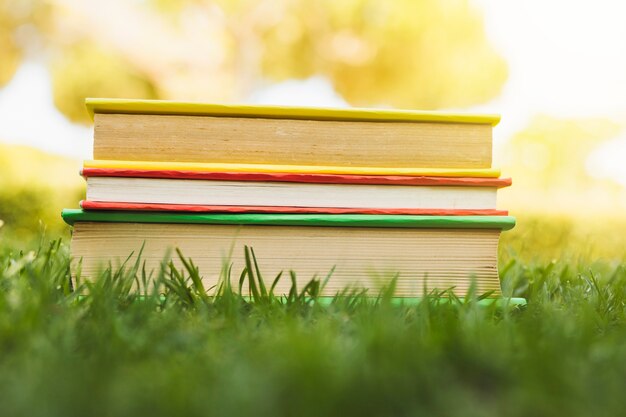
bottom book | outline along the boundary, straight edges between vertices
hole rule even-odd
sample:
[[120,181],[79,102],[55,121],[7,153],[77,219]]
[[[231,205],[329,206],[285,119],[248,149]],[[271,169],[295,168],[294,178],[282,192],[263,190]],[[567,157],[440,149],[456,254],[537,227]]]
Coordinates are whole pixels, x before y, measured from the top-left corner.
[[167,255],[177,262],[173,249],[177,248],[198,267],[206,289],[218,284],[224,262],[232,266],[234,287],[244,266],[244,245],[253,248],[262,274],[268,286],[281,271],[285,273],[275,289],[275,295],[287,294],[291,287],[288,271],[295,271],[299,289],[313,278],[323,279],[333,271],[322,294],[331,296],[348,287],[367,288],[369,294],[374,295],[396,278],[396,297],[418,297],[429,291],[452,289],[456,295],[465,296],[473,282],[478,293],[493,291],[493,297],[501,296],[497,265],[497,250],[500,231],[512,228],[516,220],[507,216],[422,216],[400,215],[194,214],[65,210],[62,217],[74,227],[70,249],[75,263],[81,262],[81,277],[88,279],[97,277],[98,271],[109,265],[116,267],[143,247],[142,258],[148,270],[158,269]]

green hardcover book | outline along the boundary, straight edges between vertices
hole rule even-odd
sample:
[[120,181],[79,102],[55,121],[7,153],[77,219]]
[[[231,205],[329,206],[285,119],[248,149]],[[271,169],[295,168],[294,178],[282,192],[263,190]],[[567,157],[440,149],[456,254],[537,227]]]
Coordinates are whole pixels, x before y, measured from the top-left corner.
[[[514,227],[515,219],[507,216],[340,215],[306,214],[214,214],[63,210],[63,219],[73,227],[71,250],[75,262],[81,261],[81,275],[86,278],[95,277],[98,271],[109,264],[118,265],[143,247],[142,257],[148,269],[159,268],[163,260],[178,248],[198,266],[206,288],[217,285],[224,261],[238,274],[244,267],[244,245],[253,248],[263,275],[270,281],[281,271],[295,270],[300,287],[314,277],[324,277],[333,270],[323,294],[331,296],[348,286],[367,288],[373,296],[396,277],[396,297],[421,297],[425,291],[452,289],[459,296],[465,295],[473,282],[479,293],[493,291],[493,297],[501,296],[497,265],[497,249],[500,232]],[[279,281],[275,294],[287,294],[292,283],[286,279]]]

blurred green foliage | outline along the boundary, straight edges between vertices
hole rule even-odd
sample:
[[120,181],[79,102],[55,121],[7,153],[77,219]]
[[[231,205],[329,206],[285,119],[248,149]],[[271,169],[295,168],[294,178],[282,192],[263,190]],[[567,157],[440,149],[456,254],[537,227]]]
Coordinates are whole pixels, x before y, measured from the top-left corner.
[[20,51],[12,41],[10,32],[6,29],[8,25],[5,24],[2,20],[2,14],[0,14],[0,51],[2,51],[2,58],[0,61],[0,85],[3,85],[9,81],[15,72],[19,64],[21,57]]
[[83,42],[64,48],[55,59],[52,66],[52,78],[55,90],[54,101],[57,108],[72,121],[86,121],[86,113],[84,101],[85,97],[102,97],[121,98],[130,97],[140,99],[156,99],[157,95],[155,88],[145,76],[136,70],[114,51],[105,51],[96,44],[88,42]]
[[597,261],[613,264],[626,261],[626,219],[618,213],[613,216],[600,216],[596,217],[575,215],[525,214],[516,217],[517,223],[515,228],[502,234],[500,242],[500,261],[503,268],[512,258],[524,263],[540,263],[553,262],[583,264],[590,265]]
[[49,31],[50,27],[51,8],[47,2],[39,0],[0,0],[0,87],[9,81],[17,69],[26,52],[30,52],[39,46],[31,44],[38,41],[32,36],[36,28],[44,32]]
[[279,24],[268,26],[261,34],[266,52],[263,56],[263,69],[268,76],[278,80],[322,74],[333,80],[336,89],[350,103],[356,105],[390,105],[395,107],[432,109],[467,106],[487,101],[498,94],[507,76],[506,64],[486,41],[480,14],[465,1],[382,1],[362,0],[342,1],[327,0],[319,2],[287,2],[285,15]]
[[567,283],[575,282],[590,274],[601,280],[611,280],[615,273],[622,273],[626,265],[626,219],[618,213],[611,216],[554,215],[540,214],[529,214],[518,216],[515,229],[502,233],[499,244],[499,269],[504,293],[514,296],[532,297],[532,292],[537,290],[536,283],[550,281],[551,285],[558,286]]
[[626,206],[626,188],[620,185],[615,178],[597,178],[593,176],[593,167],[589,168],[588,157],[604,142],[618,136],[624,128],[614,121],[600,118],[588,118],[570,119],[536,115],[524,129],[518,132],[503,146],[501,162],[505,175],[509,175],[515,180],[512,187],[500,190],[499,197],[502,206],[528,213],[574,216],[595,218],[591,213],[618,217],[622,217]]
[[538,189],[557,189],[566,187],[579,186],[587,187],[600,185],[598,181],[591,177],[585,165],[586,159],[595,148],[604,141],[617,136],[623,128],[618,123],[606,119],[594,118],[562,119],[541,115],[533,118],[525,129],[519,132],[507,143],[506,156],[507,169],[519,174],[519,183]]
[[[507,76],[507,65],[486,40],[481,15],[467,0],[387,1],[382,0],[318,1],[265,0],[243,1],[154,0],[146,2],[118,2],[94,7],[58,0],[33,0],[23,1],[0,0],[0,45],[3,55],[0,65],[0,86],[8,82],[26,51],[45,57],[53,76],[55,105],[71,120],[89,122],[81,107],[82,100],[88,96],[182,99],[191,97],[205,101],[239,101],[269,80],[273,81],[321,75],[328,77],[337,91],[351,104],[423,108],[460,107],[485,102],[498,94]],[[102,25],[97,14],[99,9],[110,13],[115,8],[120,22]],[[155,48],[153,44],[161,42],[163,47]]]
[[67,230],[60,217],[61,208],[76,207],[79,200],[84,199],[84,184],[78,173],[79,163],[66,158],[55,156],[23,146],[0,145],[0,220],[3,220],[2,236],[4,240],[20,240],[27,242],[37,239],[43,229],[54,236]]

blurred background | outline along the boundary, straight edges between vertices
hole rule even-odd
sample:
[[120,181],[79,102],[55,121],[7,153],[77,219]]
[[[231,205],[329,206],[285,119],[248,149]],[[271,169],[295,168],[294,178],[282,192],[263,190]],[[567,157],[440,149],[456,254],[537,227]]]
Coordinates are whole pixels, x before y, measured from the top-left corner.
[[25,240],[38,236],[45,227],[49,234],[69,233],[58,216],[62,207],[76,207],[85,190],[78,173],[82,159],[91,158],[92,127],[83,103],[84,97],[121,97],[235,103],[378,107],[499,113],[503,120],[495,130],[495,162],[515,184],[500,193],[500,206],[519,218],[518,227],[507,238],[522,243],[530,230],[554,230],[531,242],[530,252],[576,240],[577,244],[602,245],[604,252],[623,257],[626,225],[626,7],[623,1],[599,1],[403,0],[0,0],[0,218],[4,223],[0,237]]

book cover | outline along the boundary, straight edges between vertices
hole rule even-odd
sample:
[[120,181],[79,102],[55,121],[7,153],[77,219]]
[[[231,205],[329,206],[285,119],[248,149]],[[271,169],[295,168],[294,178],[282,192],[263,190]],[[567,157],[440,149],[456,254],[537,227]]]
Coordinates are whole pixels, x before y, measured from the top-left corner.
[[[101,169],[133,172],[137,171],[172,172],[184,172],[188,175],[195,175],[190,173],[223,173],[274,174],[310,174],[364,176],[425,177],[476,178],[488,178],[497,179],[500,175],[500,170],[496,168],[459,169],[453,168],[424,168],[420,167],[410,168],[378,167],[350,166],[322,166],[271,164],[216,163],[188,162],[148,161],[107,160],[84,160],[83,169],[83,175],[93,169]],[[502,186],[509,185],[511,180],[503,180]],[[406,181],[398,178],[393,181]]]
[[211,213],[180,213],[129,211],[88,211],[80,209],[63,209],[62,217],[66,223],[72,225],[77,222],[110,222],[133,223],[171,223],[202,224],[261,225],[319,226],[338,227],[408,228],[448,228],[471,229],[492,229],[509,230],[515,226],[515,218],[508,216],[440,216],[394,215],[342,214],[257,214],[251,213],[233,214]]
[[441,216],[508,216],[508,210],[486,209],[428,209],[392,208],[388,209],[380,208],[353,208],[319,207],[271,206],[211,205],[183,204],[149,203],[107,202],[84,200],[80,202],[80,207],[85,210],[145,211],[185,212],[202,213],[269,213],[310,214],[364,214],[387,215],[418,215]]
[[216,116],[262,118],[281,118],[315,120],[347,121],[432,122],[477,124],[488,124],[494,126],[498,124],[501,116],[490,114],[473,114],[433,111],[357,108],[330,108],[261,105],[232,105],[160,100],[147,100],[108,98],[86,98],[85,103],[88,111],[93,119],[94,113],[181,115]]
[[[369,175],[274,172],[212,171],[197,171],[181,169],[169,169],[171,164],[151,164],[152,169],[142,168],[140,164],[128,161],[125,167],[121,167],[119,163],[111,163],[119,167],[107,167],[100,161],[86,161],[80,174],[86,178],[91,177],[119,177],[142,178],[185,179],[235,181],[297,182],[306,183],[353,184],[425,186],[466,186],[503,188],[511,185],[513,181],[509,178],[472,177],[436,176]],[[184,168],[184,164],[176,164],[178,168]],[[448,174],[454,174],[454,170],[448,170]]]

